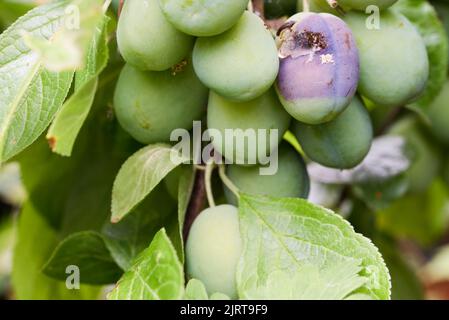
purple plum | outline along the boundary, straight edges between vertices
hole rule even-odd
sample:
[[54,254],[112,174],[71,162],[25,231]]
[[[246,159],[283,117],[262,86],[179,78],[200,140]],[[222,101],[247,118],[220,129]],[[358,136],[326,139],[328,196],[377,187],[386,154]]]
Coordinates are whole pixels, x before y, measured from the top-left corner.
[[350,103],[356,91],[359,78],[359,59],[358,50],[352,33],[344,21],[337,17],[326,13],[298,13],[290,18],[278,31],[278,39],[280,63],[280,68],[276,86],[279,97],[285,109],[297,120],[309,124],[318,124],[330,121],[342,112]]

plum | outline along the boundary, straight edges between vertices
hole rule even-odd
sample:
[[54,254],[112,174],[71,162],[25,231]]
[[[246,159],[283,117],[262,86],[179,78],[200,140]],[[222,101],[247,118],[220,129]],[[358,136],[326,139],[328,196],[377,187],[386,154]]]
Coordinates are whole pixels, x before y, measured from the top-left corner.
[[188,130],[192,128],[194,120],[199,120],[206,110],[208,91],[201,83],[194,73],[191,63],[187,62],[183,69],[175,73],[170,70],[161,72],[141,71],[128,64],[123,68],[118,81],[114,97],[114,106],[116,117],[123,128],[138,141],[145,144],[169,141],[171,133],[174,129],[183,128]]
[[278,33],[279,53],[281,58],[278,78],[276,84],[277,91],[281,101],[285,108],[296,120],[310,124],[320,124],[331,120],[343,111],[349,104],[356,91],[359,77],[359,63],[358,50],[351,31],[340,18],[326,13],[299,13],[290,18]]
[[176,29],[167,21],[158,5],[158,0],[127,0],[124,4],[117,28],[117,38],[119,50],[126,61],[136,67],[143,70],[160,71],[168,69],[188,56],[193,48],[194,38],[181,32]]
[[199,38],[196,42],[193,53],[194,69],[201,81],[208,87],[220,95],[234,101],[247,101],[258,97],[270,88],[276,79],[279,63],[275,41],[270,32],[266,29],[262,20],[254,14],[246,11],[235,26],[224,33],[217,36],[205,38]]
[[435,136],[442,142],[449,145],[449,103],[448,105],[449,97],[449,81],[447,81],[439,95],[435,99],[429,106],[426,111],[431,123],[430,129]]
[[201,37],[217,35],[224,32],[233,26],[240,18],[247,6],[249,0],[159,0],[159,4],[167,19],[178,29],[185,33],[192,35]]
[[[251,194],[272,196],[279,197],[302,198],[307,198],[309,190],[309,179],[306,167],[304,161],[299,153],[287,142],[282,142],[279,147],[278,152],[278,171],[273,175],[260,175],[260,166],[245,166],[231,165],[227,167],[227,175],[240,191]],[[233,205],[237,205],[237,200],[233,193],[225,187],[225,192],[227,200]]]
[[297,122],[293,126],[294,132],[307,156],[314,161],[322,165],[329,167],[343,169],[351,168],[359,164],[365,157],[370,149],[373,136],[372,124],[368,112],[359,97],[355,97],[348,108],[334,120],[330,122],[318,125],[309,125]]
[[[261,134],[256,130],[263,129],[267,131],[263,135],[266,139],[267,144],[266,149],[267,153],[271,153],[278,145],[289,126],[291,118],[285,111],[276,96],[273,88],[256,99],[246,102],[236,102],[228,100],[211,91],[209,99],[207,120],[209,129],[219,130],[221,136],[221,140],[214,139],[213,142],[215,149],[233,163],[246,164],[255,164],[260,162],[257,146],[259,143],[259,136],[253,143],[249,142],[239,145],[236,143],[236,139],[226,139],[226,130],[230,130],[235,133],[240,129],[244,131],[248,129],[253,130],[257,134]],[[272,136],[269,130],[277,130],[278,136],[275,144],[269,143]]]
[[360,75],[359,92],[378,105],[390,106],[398,106],[410,102],[422,92],[426,85],[429,73],[429,65],[426,48],[423,40],[417,30],[405,16],[388,8],[380,14],[380,29],[368,28],[366,14],[359,12],[350,12],[345,15],[345,20],[353,31],[359,49],[360,61]]
[[195,278],[203,282],[209,294],[217,293],[217,292],[226,294],[232,299],[237,298],[236,277],[236,272],[237,264],[242,252],[242,242],[239,229],[239,222],[238,211],[236,207],[229,205],[222,205],[204,210],[195,220],[190,230],[186,245],[186,267],[189,278]]

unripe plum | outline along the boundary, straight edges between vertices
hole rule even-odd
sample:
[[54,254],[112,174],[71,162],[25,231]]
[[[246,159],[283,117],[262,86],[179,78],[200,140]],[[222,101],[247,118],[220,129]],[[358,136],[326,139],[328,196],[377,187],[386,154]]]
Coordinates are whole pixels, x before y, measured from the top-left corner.
[[196,41],[193,53],[193,62],[195,71],[202,82],[208,87],[222,96],[235,101],[247,101],[258,97],[270,88],[274,82],[277,75],[279,64],[276,45],[271,33],[266,29],[262,20],[254,14],[246,11],[235,26],[224,33],[214,37],[200,38]]
[[203,282],[209,294],[218,292],[223,293],[233,299],[237,298],[236,277],[236,269],[242,250],[242,242],[239,229],[239,222],[238,211],[236,207],[229,205],[222,205],[204,210],[195,220],[190,230],[186,245],[186,257],[187,273],[190,278],[195,278]]
[[174,73],[170,71],[156,72],[149,72],[141,71],[127,64],[122,71],[116,87],[114,99],[114,105],[116,117],[123,128],[138,141],[145,144],[169,141],[172,130],[179,128],[192,129],[193,121],[200,119],[206,110],[208,91],[201,83],[195,75],[191,63],[188,62],[182,71]]
[[178,29],[188,34],[201,37],[217,35],[224,32],[233,26],[237,22],[247,6],[249,0],[159,0],[159,4],[167,19]]
[[279,73],[276,86],[280,99],[286,110],[297,120],[309,124],[318,124],[332,120],[348,106],[357,89],[359,73],[359,62],[358,51],[351,31],[340,18],[326,13],[299,13],[289,19],[280,32],[278,38],[280,46],[279,51],[281,59]]
[[426,112],[430,120],[431,124],[430,128],[433,134],[442,142],[449,145],[449,82],[448,80],[439,95],[435,99],[429,106]]
[[368,28],[366,14],[358,12],[350,12],[345,15],[345,20],[354,32],[360,56],[360,77],[359,90],[361,94],[377,104],[388,106],[398,106],[409,102],[418,96],[424,90],[429,74],[429,65],[426,48],[423,40],[414,26],[401,14],[389,9],[380,14],[380,29]]
[[391,6],[398,1],[396,0],[338,0],[339,5],[340,5],[344,8],[349,8],[358,10],[365,11],[368,6],[372,5],[376,6],[380,9],[385,9]]
[[[247,166],[229,165],[227,168],[227,175],[240,191],[250,194],[272,196],[276,197],[303,198],[307,198],[309,191],[309,186],[310,182],[304,161],[299,153],[287,142],[280,143],[278,151],[278,169],[274,175],[260,175],[260,166]],[[225,188],[226,197],[230,204],[237,205],[237,200],[235,196],[229,189]]]
[[181,32],[176,29],[167,21],[158,5],[158,0],[127,0],[124,4],[118,24],[117,35],[118,46],[122,55],[127,62],[142,70],[147,70],[160,71],[168,69],[188,56],[193,47],[194,42],[194,38]]
[[[255,134],[261,134],[260,137],[266,137],[266,149],[268,155],[277,147],[283,136],[288,129],[291,118],[285,111],[276,96],[273,88],[261,96],[253,100],[245,102],[236,102],[228,100],[212,92],[210,94],[208,108],[208,128],[218,130],[221,135],[221,140],[214,139],[213,142],[215,149],[229,160],[239,163],[251,164],[255,164],[259,162],[257,145],[259,144],[259,135],[253,143],[247,142],[240,145],[236,144],[236,139],[226,139],[226,130],[236,133],[239,130],[254,130]],[[269,129],[277,130],[278,134],[276,144],[271,144],[269,139],[273,136]],[[266,129],[266,135],[259,132],[260,129]]]
[[365,107],[359,98],[354,97],[353,101],[345,111],[332,121],[321,125],[311,125],[303,124],[298,122],[294,124],[293,130],[307,156],[314,161],[324,166],[343,169],[355,167],[363,160],[369,151],[371,146],[373,135],[373,131],[371,121],[368,113]]

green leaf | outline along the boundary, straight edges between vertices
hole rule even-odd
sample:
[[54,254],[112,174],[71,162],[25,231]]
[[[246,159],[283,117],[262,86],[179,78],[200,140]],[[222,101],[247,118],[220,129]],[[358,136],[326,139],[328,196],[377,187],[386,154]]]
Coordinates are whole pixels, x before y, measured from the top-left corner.
[[46,69],[57,72],[79,69],[83,68],[85,61],[86,52],[99,24],[103,18],[103,4],[104,0],[70,0],[69,2],[65,1],[66,7],[64,8],[65,14],[62,21],[63,22],[58,31],[50,40],[37,35],[27,32],[27,30],[22,31],[22,37],[28,47],[32,49],[39,58]]
[[177,225],[176,205],[162,185],[159,185],[133,212],[118,223],[114,224],[108,222],[103,229],[107,246],[118,265],[125,271],[131,267],[133,261],[144,249],[148,247],[155,234],[162,228],[171,225]]
[[196,279],[191,279],[187,284],[185,291],[184,301],[185,300],[208,300],[209,298],[205,287],[203,283],[200,281]]
[[20,17],[30,10],[37,4],[35,0],[4,0],[0,2],[0,31],[2,27],[7,27],[10,25]]
[[144,251],[139,256],[134,262],[132,266],[123,276],[109,295],[107,299],[114,300],[172,300],[181,299],[184,294],[184,279],[183,268],[177,256],[177,254],[164,229],[161,229],[155,236],[150,246]]
[[109,53],[107,43],[107,27],[109,19],[106,16],[100,23],[91,42],[86,59],[85,67],[81,70],[76,72],[75,79],[75,92],[65,103],[57,114],[55,119],[52,124],[47,135],[47,138],[53,151],[64,156],[70,156],[76,139],[82,126],[86,119],[94,100],[98,85],[98,75],[103,71],[107,64],[109,57]]
[[412,104],[418,108],[424,109],[427,108],[429,104],[438,94],[446,81],[449,55],[449,48],[448,39],[443,25],[439,19],[437,13],[431,4],[424,0],[401,0],[393,7],[406,16],[417,28],[423,38],[426,45],[428,55],[430,64],[430,72],[428,84],[423,94],[418,101]]
[[377,213],[377,222],[380,229],[398,238],[408,238],[417,241],[422,245],[426,246],[430,245],[444,233],[448,224],[449,208],[448,206],[449,202],[448,189],[440,179],[436,179],[430,186],[424,194],[410,194],[392,203],[388,208],[381,210]]
[[[240,225],[244,248],[237,272],[237,284],[240,298],[246,299],[258,294],[270,299],[285,295],[285,293],[267,290],[268,287],[276,288],[276,281],[284,282],[286,289],[291,288],[286,282],[289,277],[299,283],[304,280],[297,274],[306,271],[317,279],[321,278],[321,284],[331,285],[330,281],[342,276],[343,269],[351,267],[352,273],[346,274],[349,287],[327,294],[340,297],[351,289],[356,293],[364,293],[375,299],[388,299],[390,295],[390,281],[388,271],[376,247],[366,238],[356,233],[348,222],[333,212],[300,199],[288,199],[254,196],[242,194],[240,200]],[[306,288],[298,287],[294,296],[311,298],[321,294],[325,288],[316,288],[310,293],[305,292]],[[356,288],[356,283],[361,286]]]
[[78,267],[80,271],[80,283],[98,285],[115,283],[119,279],[123,272],[116,264],[109,251],[101,234],[91,231],[84,232],[76,233],[63,240],[57,247],[43,269],[43,271],[47,276],[64,281],[67,277],[66,270],[67,267],[73,265]]
[[70,87],[73,75],[72,71],[56,73],[44,69],[42,59],[30,49],[26,45],[21,34],[25,31],[40,39],[51,39],[62,29],[67,1],[60,1],[44,5],[32,10],[21,18],[0,36],[0,106],[0,162],[4,162],[34,142],[47,127],[62,104]]
[[359,275],[361,271],[360,260],[349,260],[345,261],[340,261],[328,268],[320,270],[317,266],[311,265],[305,265],[301,267],[299,271],[293,274],[280,270],[276,270],[269,274],[265,282],[259,286],[253,286],[246,294],[246,298],[260,300],[268,299],[289,300],[341,300],[348,296],[351,292],[355,291],[367,282],[366,278]]
[[169,145],[157,144],[144,147],[128,159],[121,168],[115,180],[112,195],[112,222],[117,223],[124,217],[148,195],[168,173],[182,163],[190,159],[181,156],[173,149]]
[[71,290],[67,289],[65,282],[58,281],[45,276],[41,271],[42,266],[49,257],[58,242],[57,236],[57,232],[52,228],[48,224],[30,202],[27,202],[21,212],[19,220],[17,244],[15,248],[13,262],[12,282],[16,298],[21,300],[70,299],[96,299],[99,295],[100,288],[82,284],[80,286],[80,290]]
[[182,167],[182,170],[179,182],[178,191],[178,226],[180,246],[181,250],[180,254],[182,263],[184,261],[184,234],[183,234],[185,219],[192,193],[194,185],[195,180],[196,172],[191,166]]

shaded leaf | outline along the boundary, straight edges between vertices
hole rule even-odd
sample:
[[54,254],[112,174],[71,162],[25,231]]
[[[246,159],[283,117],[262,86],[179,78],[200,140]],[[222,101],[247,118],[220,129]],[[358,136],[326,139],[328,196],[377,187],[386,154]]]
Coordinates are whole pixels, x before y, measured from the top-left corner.
[[64,281],[67,277],[66,270],[68,266],[76,266],[80,272],[80,282],[82,283],[98,285],[115,283],[120,278],[122,271],[116,264],[109,251],[101,234],[91,231],[76,233],[66,238],[58,245],[50,258],[44,267],[43,272],[47,275],[53,278]]
[[183,268],[177,256],[177,254],[164,229],[161,229],[155,236],[150,246],[144,251],[139,256],[134,262],[131,268],[125,273],[111,293],[108,295],[108,299],[113,300],[168,300],[181,299],[184,294],[184,279]]

